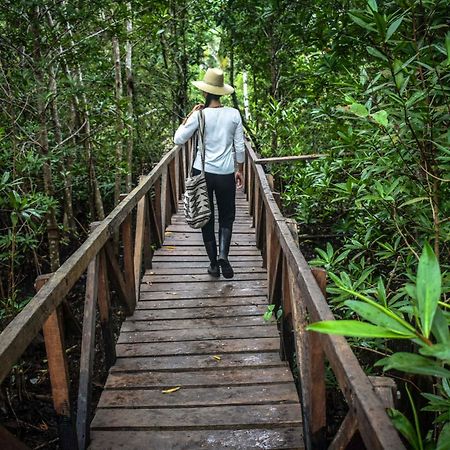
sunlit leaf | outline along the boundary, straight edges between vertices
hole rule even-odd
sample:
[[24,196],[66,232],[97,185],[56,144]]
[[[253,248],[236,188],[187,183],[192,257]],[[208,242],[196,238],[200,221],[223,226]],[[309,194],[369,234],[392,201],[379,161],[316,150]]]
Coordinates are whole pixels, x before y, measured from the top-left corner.
[[423,251],[419,261],[417,276],[417,302],[418,310],[422,331],[425,337],[429,337],[433,320],[441,293],[441,276],[439,264],[435,255],[429,244],[425,243]]
[[418,197],[409,200],[403,203],[399,206],[399,208],[420,202],[427,200],[428,200],[428,197]]
[[388,125],[388,115],[386,111],[385,110],[381,110],[371,115],[372,119],[380,125],[384,126],[382,127],[387,127]]
[[365,106],[359,103],[352,103],[350,107],[350,111],[359,117],[367,117],[369,114],[369,112]]
[[349,320],[338,320],[336,321],[325,321],[313,323],[306,328],[310,331],[314,331],[329,334],[333,334],[351,337],[389,338],[405,338],[405,336],[383,327],[377,326],[364,322]]
[[170,388],[165,390],[162,390],[162,393],[167,394],[173,393],[181,389],[181,386],[177,386],[177,387]]

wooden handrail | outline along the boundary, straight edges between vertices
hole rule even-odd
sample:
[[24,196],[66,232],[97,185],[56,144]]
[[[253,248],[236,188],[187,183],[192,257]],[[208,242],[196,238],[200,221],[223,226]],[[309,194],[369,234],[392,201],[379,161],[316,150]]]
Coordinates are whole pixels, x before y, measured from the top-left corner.
[[[267,262],[268,278],[268,295],[271,300],[281,297],[281,305],[285,296],[292,301],[284,307],[292,311],[294,309],[306,311],[310,321],[334,320],[334,317],[312,272],[291,233],[284,217],[275,200],[263,169],[257,162],[258,158],[248,140],[246,146],[248,166],[246,172],[250,179],[246,180],[247,195],[251,204],[251,213],[254,219],[256,239],[265,254],[263,259]],[[344,337],[332,335],[321,335],[316,341],[320,343],[334,373],[350,409],[354,412],[359,430],[366,447],[371,449],[404,449],[402,442],[386,413],[385,408]],[[273,284],[277,282],[275,266],[281,262],[287,265],[292,282],[298,295],[290,296],[283,292],[275,294]],[[297,322],[292,328],[294,339],[300,340],[299,332],[303,326]],[[271,257],[266,247],[272,248],[279,246],[281,255]],[[321,448],[314,445],[315,436],[308,436],[309,444],[313,448]],[[262,222],[265,222],[266,230],[262,230]],[[309,390],[310,386],[304,386],[304,390]],[[315,408],[314,404],[305,407]],[[296,361],[300,366],[302,361]],[[311,432],[311,428],[304,431]]]
[[[109,281],[113,285],[127,315],[133,313],[139,293],[139,285],[143,267],[151,268],[152,248],[161,246],[164,238],[164,232],[178,206],[178,201],[183,193],[191,147],[189,143],[184,146],[176,146],[164,155],[149,175],[140,177],[138,186],[129,194],[122,196],[122,200],[112,212],[102,221],[91,224],[91,232],[85,241],[56,272],[39,278],[36,285],[38,291],[28,304],[11,322],[0,335],[0,384],[4,379],[30,343],[43,327],[48,359],[55,411],[62,424],[59,428],[60,446],[63,450],[84,449],[89,443],[92,374],[95,348],[95,327],[98,307],[104,347],[106,370],[115,362],[115,350],[111,325],[111,315]],[[80,374],[78,392],[78,404],[75,428],[68,393],[69,386],[67,373],[64,377],[67,364],[66,353],[64,348],[62,322],[59,318],[61,302],[87,269],[87,273],[80,361]],[[113,242],[117,244],[120,235],[123,243],[123,272]],[[137,205],[136,220],[133,220],[133,212]],[[10,437],[8,442],[12,443],[15,438]],[[3,436],[11,436],[5,432]]]

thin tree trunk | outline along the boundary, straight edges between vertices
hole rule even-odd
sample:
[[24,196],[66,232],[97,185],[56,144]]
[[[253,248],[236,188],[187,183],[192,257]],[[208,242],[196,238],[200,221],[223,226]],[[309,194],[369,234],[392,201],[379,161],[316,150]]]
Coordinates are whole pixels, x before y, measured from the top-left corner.
[[[45,87],[44,74],[42,67],[41,47],[40,45],[41,39],[39,25],[40,16],[39,7],[35,8],[32,27],[34,38],[34,50],[35,76],[38,87],[37,98],[37,108],[39,124],[39,136],[38,140],[41,152],[44,157],[43,172],[43,178],[45,194],[49,197],[54,197],[54,192],[51,164],[51,159],[49,153],[48,132],[47,127],[45,99],[47,92]],[[53,273],[60,267],[59,244],[59,232],[58,225],[54,208],[50,208],[47,217],[47,230],[49,246],[50,269]]]
[[123,89],[122,84],[121,65],[120,56],[120,46],[118,37],[114,36],[112,39],[112,44],[113,56],[115,71],[115,88],[116,110],[116,167],[114,197],[114,204],[117,205],[120,200],[122,176],[121,175],[121,167],[123,155],[123,146],[122,139],[124,127],[121,110],[122,90]]
[[127,97],[128,102],[127,139],[127,162],[126,187],[126,191],[130,192],[132,189],[133,149],[134,141],[134,122],[133,99],[133,84],[132,61],[132,51],[131,36],[133,27],[131,3],[127,4],[129,17],[127,20],[127,30],[126,53],[126,60],[125,64],[126,68],[126,75]]

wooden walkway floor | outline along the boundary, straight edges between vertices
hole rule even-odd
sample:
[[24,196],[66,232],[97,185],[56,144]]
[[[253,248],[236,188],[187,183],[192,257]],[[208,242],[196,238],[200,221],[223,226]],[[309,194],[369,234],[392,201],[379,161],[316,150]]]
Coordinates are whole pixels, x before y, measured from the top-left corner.
[[[289,368],[278,356],[279,339],[276,325],[264,323],[262,316],[266,308],[266,272],[262,267],[262,259],[256,245],[247,204],[241,192],[237,199],[237,217],[234,228],[230,258],[236,273],[231,281],[221,278],[217,281],[206,274],[207,258],[202,245],[201,234],[189,228],[184,221],[181,208],[167,229],[164,246],[155,252],[152,269],[147,271],[142,281],[140,298],[134,314],[123,323],[116,349],[117,361],[111,369],[94,418],[91,425],[91,449],[169,449],[224,448],[247,449],[303,449],[301,413],[298,397]],[[163,392],[178,387],[174,392]]]

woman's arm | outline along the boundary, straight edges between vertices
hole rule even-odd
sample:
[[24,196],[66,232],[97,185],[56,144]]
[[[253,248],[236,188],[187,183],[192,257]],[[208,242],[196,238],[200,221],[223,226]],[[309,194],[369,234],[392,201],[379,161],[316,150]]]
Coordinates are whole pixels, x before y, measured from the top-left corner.
[[234,137],[234,146],[237,165],[235,174],[236,186],[239,189],[243,187],[244,183],[243,169],[243,165],[245,158],[245,150],[244,141],[242,120],[239,111],[238,113],[238,122],[235,130]]
[[193,109],[184,120],[175,133],[174,140],[175,145],[181,145],[188,141],[189,139],[195,132],[198,128],[198,111],[203,108],[203,105],[196,105]]

